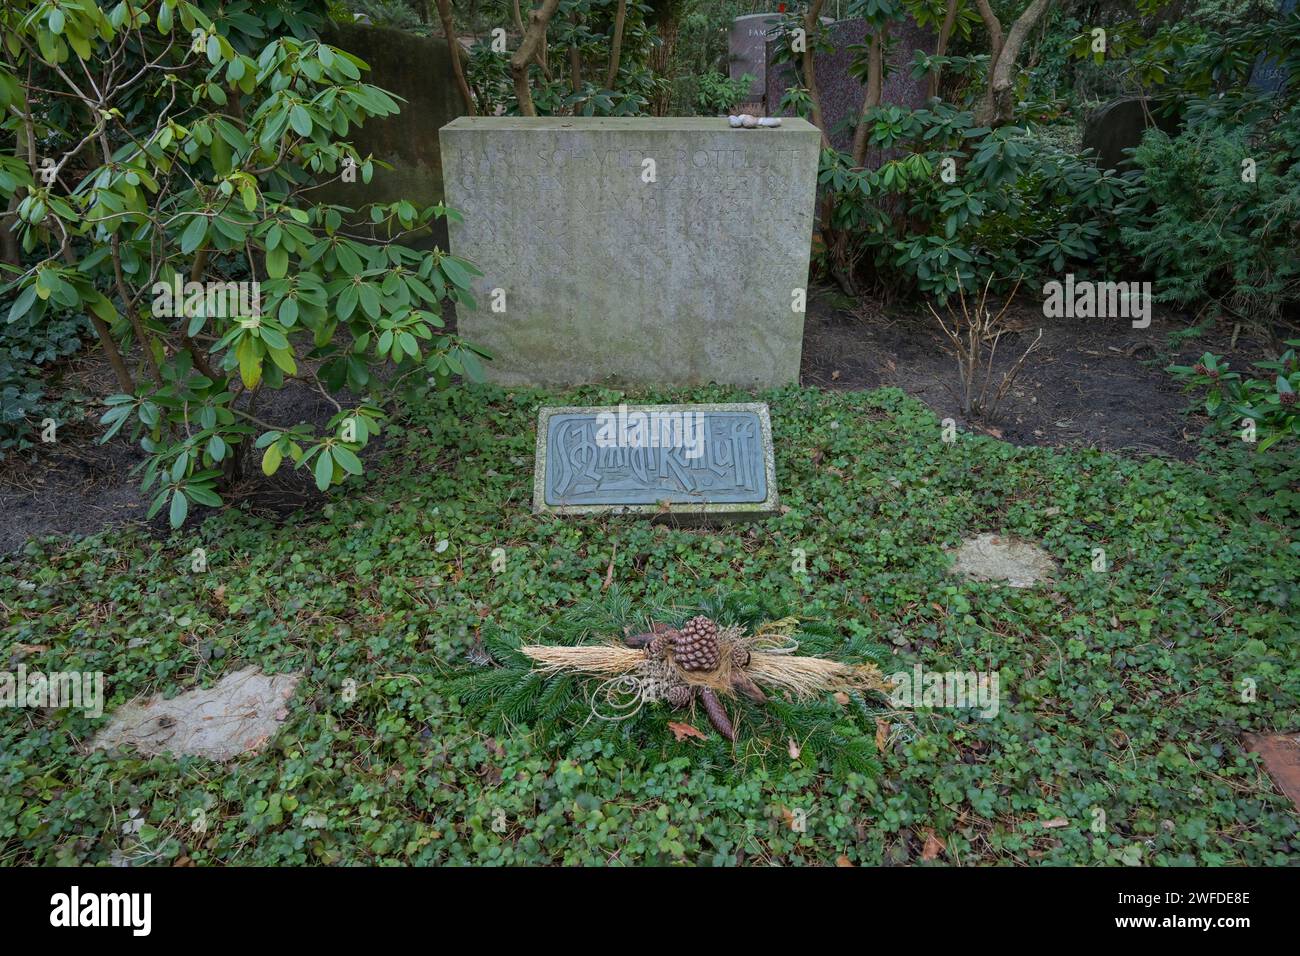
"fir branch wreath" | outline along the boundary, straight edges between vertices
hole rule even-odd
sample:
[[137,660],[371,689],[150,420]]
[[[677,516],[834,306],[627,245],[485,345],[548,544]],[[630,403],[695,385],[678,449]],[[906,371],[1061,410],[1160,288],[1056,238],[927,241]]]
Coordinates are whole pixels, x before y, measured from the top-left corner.
[[[862,772],[874,772],[875,718],[885,711],[879,699],[891,689],[876,662],[885,658],[884,649],[846,638],[831,625],[776,612],[748,594],[715,598],[690,611],[660,604],[634,609],[629,598],[615,589],[598,601],[575,607],[524,639],[497,627],[485,628],[481,639],[490,662],[452,683],[466,710],[486,715],[493,732],[536,731],[555,744],[594,738],[621,743],[628,752],[682,751],[685,736],[698,748],[714,742],[759,755],[787,753],[790,740],[799,752],[825,755],[830,763]],[[866,659],[860,663],[848,663],[826,656],[829,651]],[[697,704],[716,734],[698,729]]]

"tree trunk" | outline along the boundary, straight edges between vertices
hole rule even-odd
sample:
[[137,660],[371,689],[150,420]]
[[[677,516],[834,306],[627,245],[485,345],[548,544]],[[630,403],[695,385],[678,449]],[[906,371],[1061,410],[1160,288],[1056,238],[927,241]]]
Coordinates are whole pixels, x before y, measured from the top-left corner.
[[577,41],[577,32],[581,22],[580,16],[576,10],[571,16],[570,20],[574,29],[574,35],[569,48],[570,80],[571,89],[575,92],[581,89],[583,82],[583,73],[581,49]]
[[684,0],[662,0],[654,5],[653,21],[660,38],[660,44],[653,49],[651,56],[651,70],[661,79],[660,88],[656,93],[651,104],[652,115],[663,116],[667,115],[671,102],[671,93],[669,69],[679,33],[681,15],[685,6]]
[[613,89],[618,72],[626,13],[626,0],[618,0],[618,4],[613,32],[611,53],[606,85],[606,89]]
[[[92,310],[86,308],[86,314],[89,319],[123,393],[133,395],[135,391],[135,384],[126,362],[112,337],[110,327]],[[61,251],[63,262],[72,269],[77,265],[76,257],[69,245],[65,244]]]
[[536,109],[531,96],[528,79],[528,70],[530,62],[539,55],[539,50],[544,46],[547,27],[559,4],[559,0],[544,0],[540,7],[531,11],[529,15],[529,23],[520,45],[511,58],[510,65],[514,81],[520,116],[537,116]]
[[829,148],[830,144],[821,107],[816,78],[815,59],[811,41],[814,31],[818,25],[824,0],[813,0],[804,16],[803,23],[805,45],[801,57],[801,65],[805,87],[808,91],[810,103],[810,121],[821,131],[823,148]]
[[866,90],[862,106],[855,129],[852,150],[853,166],[860,167],[864,166],[869,128],[869,123],[866,117],[867,110],[880,106],[883,92],[883,57],[884,45],[888,30],[888,24],[883,24],[873,36],[868,51],[868,73]]
[[[17,234],[12,230],[17,222],[17,211],[21,201],[20,191],[15,189],[5,212],[0,218],[0,261],[16,267],[21,265],[21,247]],[[20,123],[16,130],[15,156],[25,162],[28,158],[28,137],[26,123]]]
[[991,61],[986,98],[975,116],[977,125],[994,127],[1009,124],[1014,117],[1014,87],[1016,63],[1022,48],[1030,33],[1052,4],[1052,0],[1033,0],[1012,25],[1004,39],[1001,27],[988,5],[988,0],[976,0],[989,31],[994,52]]
[[436,0],[437,9],[448,45],[452,66],[453,77],[469,116],[477,116],[476,105],[465,76],[462,59],[464,52],[458,41],[455,28],[451,0]]
[[[945,56],[955,23],[957,11],[957,0],[948,0],[945,16],[937,41],[935,53],[936,58]],[[934,97],[939,95],[942,65],[936,64],[929,81],[927,97]]]

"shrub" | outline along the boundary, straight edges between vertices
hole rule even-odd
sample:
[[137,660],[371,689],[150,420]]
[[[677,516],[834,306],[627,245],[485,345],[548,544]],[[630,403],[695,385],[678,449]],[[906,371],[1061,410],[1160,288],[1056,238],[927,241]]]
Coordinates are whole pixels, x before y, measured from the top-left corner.
[[755,78],[747,73],[736,79],[732,79],[720,72],[712,71],[699,76],[693,104],[701,115],[716,115],[728,112],[745,99],[749,87]]
[[1205,409],[1218,430],[1238,432],[1249,441],[1257,441],[1261,452],[1283,439],[1300,436],[1300,408],[1297,404],[1297,394],[1300,389],[1300,361],[1295,352],[1300,340],[1291,340],[1286,343],[1290,347],[1275,361],[1254,363],[1254,367],[1269,374],[1264,378],[1245,377],[1231,370],[1221,357],[1206,352],[1194,367],[1173,366],[1168,370],[1189,389],[1206,390]]
[[1006,291],[1019,280],[1031,282],[1049,273],[1058,274],[1069,266],[1103,265],[1117,245],[1118,219],[1128,194],[1126,183],[1110,171],[1103,171],[1041,137],[1032,126],[976,127],[972,112],[936,102],[932,109],[913,111],[898,107],[877,108],[870,116],[869,146],[893,154],[877,169],[852,167],[846,154],[823,150],[821,181],[834,197],[833,225],[849,232],[854,257],[870,263],[869,277],[880,287],[897,290],[912,289],[945,301],[960,289],[970,292],[980,284],[976,276],[996,275],[995,290]]
[[1153,274],[1157,300],[1191,307],[1210,300],[1240,318],[1268,321],[1300,299],[1300,133],[1300,119],[1290,112],[1277,124],[1225,122],[1221,114],[1208,118],[1172,139],[1158,130],[1149,131],[1134,154],[1142,175],[1136,194],[1145,216],[1141,223],[1122,229],[1123,240]]
[[[355,210],[318,201],[310,190],[320,181],[343,177],[346,167],[368,182],[375,165],[346,142],[349,131],[368,117],[392,114],[398,106],[384,91],[360,81],[364,62],[314,39],[319,18],[290,6],[128,0],[107,10],[84,0],[53,5],[26,0],[5,6],[0,16],[9,62],[0,63],[0,103],[7,128],[27,150],[27,163],[13,158],[0,169],[0,200],[15,200],[24,263],[4,292],[14,298],[8,314],[51,338],[66,314],[89,318],[115,371],[121,391],[107,398],[105,439],[126,427],[145,449],[144,486],[154,493],[151,514],[169,503],[172,524],[183,523],[191,504],[220,505],[219,489],[239,471],[240,451],[256,444],[269,474],[287,457],[323,490],[363,471],[357,452],[376,434],[398,389],[415,382],[446,386],[454,374],[477,374],[476,352],[441,329],[440,304],[445,297],[472,305],[468,292],[474,267],[441,252],[419,253],[402,240],[448,210],[403,201],[366,207],[376,243],[364,242],[343,218]],[[259,397],[294,380],[322,392],[336,411],[322,431],[305,424],[285,429],[257,405]],[[60,175],[34,179],[38,149]],[[126,357],[139,353],[143,370],[130,370]]]

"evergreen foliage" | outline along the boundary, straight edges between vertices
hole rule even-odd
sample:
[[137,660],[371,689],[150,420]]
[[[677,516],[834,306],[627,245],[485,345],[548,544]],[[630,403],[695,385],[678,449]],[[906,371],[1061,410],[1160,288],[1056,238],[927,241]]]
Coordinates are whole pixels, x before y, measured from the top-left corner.
[[[673,711],[665,701],[648,701],[628,719],[613,720],[595,715],[592,699],[600,693],[601,678],[539,674],[519,648],[525,644],[582,645],[650,630],[651,621],[679,625],[701,612],[723,626],[737,624],[752,632],[762,624],[789,614],[751,591],[712,595],[698,607],[683,607],[664,600],[638,606],[617,586],[598,599],[581,604],[557,616],[537,632],[521,636],[490,624],[483,629],[482,644],[492,663],[472,668],[452,682],[449,688],[473,718],[481,718],[485,731],[496,734],[532,732],[542,746],[564,752],[583,741],[612,741],[626,758],[652,762],[685,755],[723,770],[739,770],[748,763],[789,760],[789,740],[793,740],[804,757],[838,773],[877,773],[874,742],[876,703],[851,694],[848,706],[831,700],[793,701],[771,696],[762,706],[737,695],[725,701],[742,736],[735,749],[710,729],[698,704],[690,713]],[[885,650],[859,637],[845,638],[826,622],[802,621],[795,637],[801,654],[885,662]],[[708,736],[704,742],[692,737],[678,742],[668,722],[692,722]]]

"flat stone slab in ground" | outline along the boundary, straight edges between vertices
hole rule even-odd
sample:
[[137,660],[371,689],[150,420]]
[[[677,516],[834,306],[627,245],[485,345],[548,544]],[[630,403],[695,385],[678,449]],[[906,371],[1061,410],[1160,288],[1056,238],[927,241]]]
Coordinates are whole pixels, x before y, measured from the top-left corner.
[[265,674],[255,665],[227,675],[211,688],[198,688],[165,700],[159,694],[146,701],[129,703],[113,714],[108,725],[95,736],[90,747],[107,749],[128,745],[148,755],[164,753],[197,755],[221,762],[264,747],[287,717],[287,703],[293,695],[302,674]]
[[949,552],[955,558],[949,572],[972,580],[993,582],[1019,588],[1030,587],[1041,581],[1050,581],[1057,571],[1056,561],[1045,551],[1036,545],[1009,537],[988,533],[964,542],[959,548]]
[[713,519],[762,517],[775,512],[778,507],[770,417],[765,403],[543,407],[539,412],[534,485],[534,511],[558,514],[635,514]]

